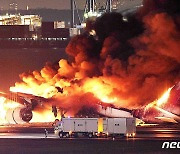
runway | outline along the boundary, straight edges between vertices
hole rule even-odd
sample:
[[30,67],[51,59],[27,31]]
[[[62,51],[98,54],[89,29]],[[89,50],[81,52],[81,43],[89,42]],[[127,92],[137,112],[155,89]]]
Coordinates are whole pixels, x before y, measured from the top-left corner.
[[0,153],[3,154],[13,153],[14,154],[48,154],[82,154],[117,154],[126,153],[124,154],[131,153],[143,153],[141,154],[148,153],[159,153],[157,154],[171,153],[176,154],[174,153],[179,153],[179,149],[162,149],[162,145],[164,141],[174,142],[175,141],[179,141],[174,139],[168,140],[167,139],[161,140],[152,139],[150,140],[132,140],[134,139],[128,140],[122,140],[114,139],[116,140],[108,139],[62,139],[42,138],[36,139],[6,138],[0,138]]
[[[133,138],[100,138],[63,138],[61,139],[57,136],[53,134],[53,129],[51,126],[47,127],[43,126],[43,127],[38,126],[28,127],[0,126],[0,153],[5,154],[9,153],[26,154],[30,153],[37,154],[45,153],[50,154],[68,154],[66,153],[79,154],[99,154],[134,153],[163,153],[161,154],[168,153],[179,153],[180,149],[176,148],[177,149],[162,149],[162,145],[164,141],[173,142],[180,142],[180,132],[179,127],[137,127],[137,135]],[[45,128],[49,131],[47,138],[45,138],[44,130]]]
[[[47,129],[48,131],[48,138],[52,138],[56,139],[59,137],[55,135],[54,134],[54,130],[51,123],[50,124],[34,125],[16,125],[4,126],[0,126],[0,138],[32,138],[30,139],[37,138],[44,138],[44,130]],[[134,139],[139,139],[158,138],[180,138],[180,131],[179,126],[149,126],[147,127],[137,127],[136,130],[136,137],[135,135]]]

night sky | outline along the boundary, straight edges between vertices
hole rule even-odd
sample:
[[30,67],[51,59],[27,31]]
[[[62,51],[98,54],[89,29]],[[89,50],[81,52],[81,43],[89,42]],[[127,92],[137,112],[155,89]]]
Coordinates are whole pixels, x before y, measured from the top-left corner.
[[[9,7],[9,3],[16,2],[18,5],[18,9],[26,9],[27,4],[29,7],[30,8],[45,8],[62,9],[69,9],[70,7],[70,0],[33,0],[35,1],[31,0],[0,0],[0,4],[1,10],[3,6],[3,9],[8,9]],[[85,3],[86,0],[76,0],[78,7],[82,9],[84,7]],[[106,0],[97,0],[98,4],[99,2],[103,2]]]
[[9,87],[14,86],[15,82],[19,81],[19,75],[24,72],[31,72],[35,70],[39,70],[44,66],[46,62],[50,62],[53,63],[57,62],[61,59],[67,58],[66,57],[64,50],[65,49],[1,49],[0,47],[0,91],[6,91],[6,93],[9,89]]

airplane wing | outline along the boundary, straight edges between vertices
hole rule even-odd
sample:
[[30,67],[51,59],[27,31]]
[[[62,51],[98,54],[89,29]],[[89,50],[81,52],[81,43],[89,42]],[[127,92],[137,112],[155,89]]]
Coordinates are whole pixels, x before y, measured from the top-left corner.
[[164,122],[171,123],[179,123],[177,121],[172,118],[166,117],[155,117],[155,118],[160,120]]
[[[0,96],[4,97],[9,100],[16,102],[20,104],[25,105],[27,106],[31,104],[32,106],[32,108],[39,104],[40,105],[42,106],[42,104],[48,102],[52,100],[52,98],[46,98],[39,96],[38,96],[31,94],[19,92],[11,92],[11,91],[8,93],[0,92]],[[63,88],[57,87],[55,88],[59,91],[57,92],[63,93]]]

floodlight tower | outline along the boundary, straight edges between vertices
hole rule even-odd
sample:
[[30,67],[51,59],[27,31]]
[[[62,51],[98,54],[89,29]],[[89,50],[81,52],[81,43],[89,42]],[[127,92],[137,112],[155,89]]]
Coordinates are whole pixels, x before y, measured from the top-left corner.
[[[105,6],[103,5],[100,7],[97,6],[97,4],[96,0],[87,0],[85,1],[85,5],[84,12],[83,21],[85,21],[85,19],[95,17],[95,18],[100,16],[104,13],[107,12],[111,12],[112,10],[112,1],[114,0],[106,0]],[[71,8],[71,27],[73,28],[75,24],[75,9],[77,13],[76,13],[78,17],[79,23],[82,23],[81,20],[78,10],[78,9],[77,5],[76,0],[70,0]]]
[[95,8],[96,0],[87,0],[88,8],[88,12],[95,12]]
[[71,8],[71,28],[73,28],[75,24],[75,10],[76,12],[76,13],[79,23],[81,23],[81,19],[79,14],[78,7],[76,1],[77,0],[70,0]]
[[101,8],[99,7],[98,9],[97,5],[96,0],[86,0],[85,11],[84,10],[85,14],[85,18],[92,17],[98,17],[102,15],[103,13],[108,12],[112,12],[112,0],[106,0],[105,6],[101,6]]

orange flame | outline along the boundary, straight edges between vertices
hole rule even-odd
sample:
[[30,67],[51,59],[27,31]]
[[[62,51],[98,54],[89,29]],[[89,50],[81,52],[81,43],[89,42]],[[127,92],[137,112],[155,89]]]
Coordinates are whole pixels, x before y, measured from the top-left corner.
[[98,98],[102,101],[106,103],[113,103],[118,100],[116,99],[118,98],[114,98],[110,97],[110,95],[112,92],[113,88],[111,87],[109,87],[109,85],[103,83],[103,81],[97,78],[92,78],[94,79],[89,80],[86,82],[85,83],[83,87],[83,90],[86,92],[90,92],[92,93]]
[[165,91],[161,97],[159,99],[152,102],[147,105],[146,108],[147,109],[154,106],[161,106],[166,103],[167,103],[171,90],[171,89],[175,86],[171,87],[166,91]]
[[158,106],[160,106],[166,103],[168,100],[171,90],[174,86],[170,88],[157,100],[156,106],[157,105]]
[[9,101],[5,98],[4,97],[0,97],[0,123],[2,124],[6,124],[7,122],[5,116],[6,118],[6,114],[8,110],[8,109],[15,108],[21,105],[19,104],[18,103],[13,101]]
[[[33,117],[31,121],[29,122],[53,122],[55,119],[54,115],[50,109],[48,110],[46,110],[42,112],[33,111]],[[59,119],[62,117],[59,115],[55,118]]]

